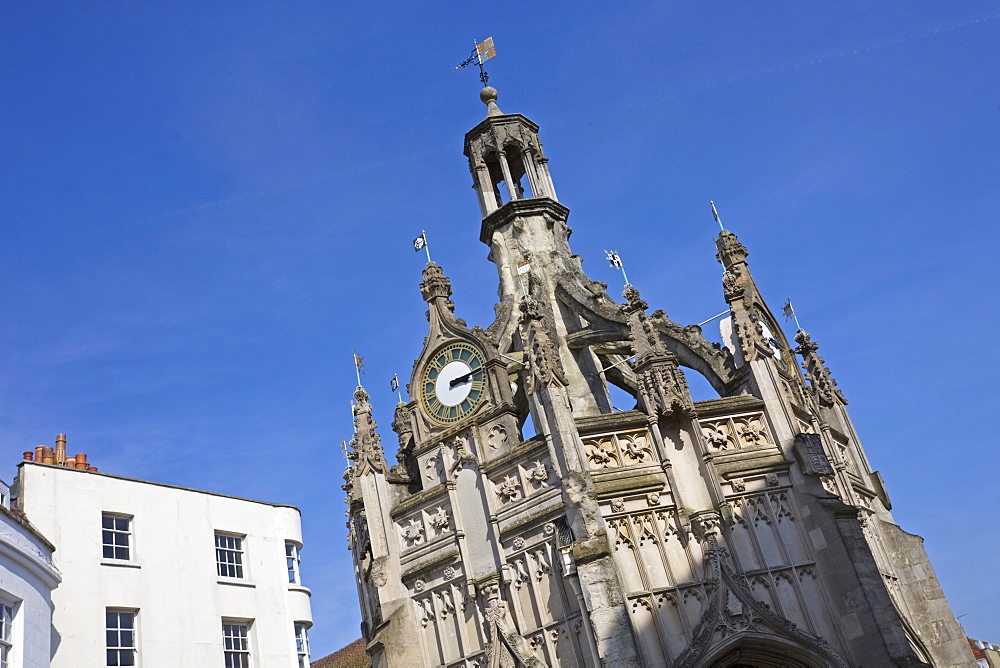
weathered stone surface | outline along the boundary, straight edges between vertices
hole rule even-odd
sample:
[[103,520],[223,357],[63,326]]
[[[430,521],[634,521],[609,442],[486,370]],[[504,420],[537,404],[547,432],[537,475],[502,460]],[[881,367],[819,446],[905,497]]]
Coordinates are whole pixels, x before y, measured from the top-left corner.
[[[634,286],[626,285],[621,304],[609,297],[606,285],[589,279],[569,247],[568,209],[559,203],[535,124],[521,115],[500,113],[494,89],[486,89],[487,118],[466,135],[465,150],[482,214],[481,237],[501,280],[495,320],[485,331],[456,318],[450,282],[441,267],[429,262],[420,289],[428,304],[428,339],[412,370],[410,402],[397,406],[393,427],[399,437],[398,465],[387,471],[367,394],[358,388],[352,469],[347,472],[351,539],[369,659],[376,666],[686,666],[771,665],[806,666],[973,666],[971,655],[918,538],[892,524],[888,495],[877,472],[871,471],[838,389],[809,335],[799,331],[793,351],[761,295],[746,262],[749,252],[733,232],[723,231],[716,239],[717,258],[725,269],[722,289],[730,308],[721,345],[706,341],[699,326],[681,326],[648,306]],[[476,355],[451,359],[451,376],[424,374],[457,341]],[[685,373],[702,373],[720,397],[692,402]],[[611,385],[636,398],[634,408],[622,412],[612,407]],[[804,377],[793,355],[803,357]]]

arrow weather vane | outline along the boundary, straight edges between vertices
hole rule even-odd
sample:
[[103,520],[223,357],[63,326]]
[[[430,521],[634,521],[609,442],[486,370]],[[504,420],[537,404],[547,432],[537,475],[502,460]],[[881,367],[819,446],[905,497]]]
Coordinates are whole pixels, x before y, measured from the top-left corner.
[[474,46],[471,56],[453,69],[458,70],[474,63],[477,63],[480,71],[480,78],[485,88],[488,84],[489,77],[484,67],[485,61],[497,55],[492,37],[488,37],[487,39],[480,43],[474,41]]

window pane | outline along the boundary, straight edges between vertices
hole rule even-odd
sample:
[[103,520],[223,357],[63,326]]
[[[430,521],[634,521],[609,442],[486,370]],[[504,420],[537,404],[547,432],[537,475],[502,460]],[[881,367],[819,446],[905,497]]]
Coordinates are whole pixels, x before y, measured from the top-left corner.
[[134,655],[134,651],[130,650],[122,650],[120,653],[120,666],[135,666]]
[[117,651],[108,649],[107,652],[107,661],[106,666],[118,666],[119,664],[117,660]]
[[118,636],[117,631],[111,630],[106,630],[106,647],[118,647]]
[[114,529],[114,517],[110,515],[102,515],[102,528],[107,529]]
[[115,518],[115,528],[121,531],[128,531],[129,527],[129,518],[117,517],[119,518]]
[[118,612],[108,611],[106,613],[106,628],[110,629],[117,628]]

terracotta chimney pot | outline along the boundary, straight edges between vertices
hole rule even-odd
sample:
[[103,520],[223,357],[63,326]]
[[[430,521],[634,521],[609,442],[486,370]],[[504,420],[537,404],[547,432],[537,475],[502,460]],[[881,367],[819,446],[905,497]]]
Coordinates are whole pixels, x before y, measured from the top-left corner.
[[66,455],[66,434],[59,434],[56,439],[55,462],[61,464],[65,463]]
[[43,454],[44,446],[38,445],[35,449],[35,460],[42,463],[43,458]]
[[78,464],[82,462],[85,463],[87,462],[87,457],[86,453],[77,453],[75,456],[76,461]]
[[95,473],[99,472],[98,468],[93,466],[90,466],[88,470]]
[[33,461],[34,457],[34,452],[30,451],[26,451],[23,453],[23,457],[25,461]]
[[76,468],[80,470],[87,470],[89,469],[89,465],[86,461],[82,462],[78,460],[76,464]]
[[73,457],[67,457],[65,460],[65,465],[70,468],[76,468],[76,459]]

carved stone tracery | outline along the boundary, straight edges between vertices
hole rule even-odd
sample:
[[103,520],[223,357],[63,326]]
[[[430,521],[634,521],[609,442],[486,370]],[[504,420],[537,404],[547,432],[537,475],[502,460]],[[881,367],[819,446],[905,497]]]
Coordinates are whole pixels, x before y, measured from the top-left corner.
[[818,344],[812,341],[808,333],[800,329],[795,336],[795,341],[800,344],[794,351],[803,357],[802,367],[809,382],[809,390],[822,405],[833,406],[839,403],[844,405],[848,403],[840,390],[836,389],[837,384],[826,365],[824,359],[817,354]]

